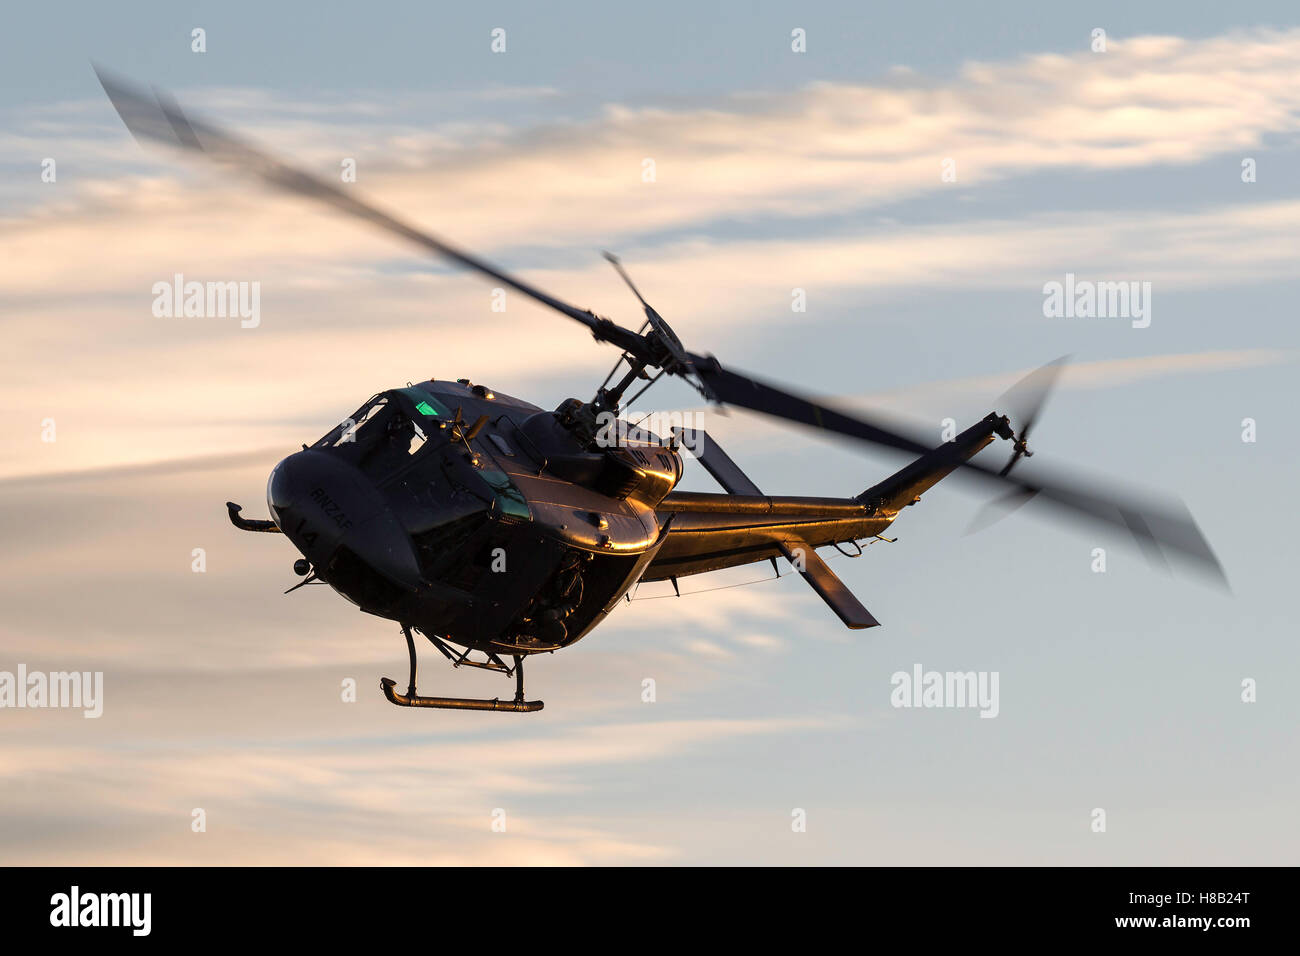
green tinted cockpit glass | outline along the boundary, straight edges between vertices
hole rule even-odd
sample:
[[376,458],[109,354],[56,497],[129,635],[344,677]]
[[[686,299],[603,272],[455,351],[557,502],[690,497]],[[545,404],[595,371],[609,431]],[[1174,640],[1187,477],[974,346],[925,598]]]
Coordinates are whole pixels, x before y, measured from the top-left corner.
[[408,399],[418,414],[426,417],[449,418],[451,413],[438,399],[421,388],[414,386],[395,390]]

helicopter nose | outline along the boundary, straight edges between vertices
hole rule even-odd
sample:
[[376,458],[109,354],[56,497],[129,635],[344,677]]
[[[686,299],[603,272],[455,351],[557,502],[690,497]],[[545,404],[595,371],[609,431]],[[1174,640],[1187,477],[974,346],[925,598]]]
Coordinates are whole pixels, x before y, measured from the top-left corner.
[[307,450],[293,454],[279,463],[268,478],[267,504],[278,527],[316,568],[325,569],[342,547],[349,550],[365,565],[403,587],[416,591],[423,581],[409,536],[387,505],[379,489],[357,468],[322,451]]

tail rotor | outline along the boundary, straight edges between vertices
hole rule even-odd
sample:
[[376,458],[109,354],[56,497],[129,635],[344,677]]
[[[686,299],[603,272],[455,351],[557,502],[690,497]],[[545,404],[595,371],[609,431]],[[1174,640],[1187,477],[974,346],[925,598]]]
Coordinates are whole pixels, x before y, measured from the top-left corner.
[[1071,356],[1065,355],[1035,370],[1023,378],[1004,394],[997,405],[1006,409],[1014,435],[1012,457],[998,474],[1004,478],[1022,458],[1032,457],[1033,452],[1027,445],[1028,434],[1036,422],[1060,374]]

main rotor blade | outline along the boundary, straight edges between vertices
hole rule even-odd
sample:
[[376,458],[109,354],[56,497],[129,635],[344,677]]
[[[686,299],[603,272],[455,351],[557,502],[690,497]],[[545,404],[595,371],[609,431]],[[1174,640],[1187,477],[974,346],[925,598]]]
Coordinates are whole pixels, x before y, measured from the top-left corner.
[[325,203],[412,242],[429,251],[492,278],[585,325],[599,339],[609,340],[625,348],[644,348],[644,340],[634,332],[556,298],[470,254],[355,197],[352,192],[282,162],[214,126],[189,118],[171,96],[156,90],[153,98],[125,85],[95,66],[97,77],[126,126],[138,140],[152,140],[207,155],[212,160],[249,171],[275,187]]
[[715,358],[689,354],[695,373],[721,402],[747,408],[816,428],[825,429],[876,444],[911,453],[923,454],[933,449],[918,436],[905,435],[892,426],[849,415],[813,400],[741,373],[722,368]]
[[995,469],[973,461],[967,461],[965,471],[1013,486],[1016,505],[1034,498],[1053,504],[1067,517],[1079,518],[1129,531],[1152,565],[1167,567],[1166,550],[1175,551],[1198,566],[1217,583],[1226,588],[1228,583],[1223,567],[1186,506],[1176,499],[1142,501],[1120,490],[1085,487],[1072,478],[1052,474],[1037,466],[1031,466],[1036,474],[1025,478],[1001,476]]
[[[1045,476],[1025,479],[1000,474],[998,470],[968,459],[959,470],[1011,488],[1007,503],[1019,505],[1035,497],[1049,502],[1067,515],[1130,531],[1143,551],[1157,564],[1163,560],[1163,547],[1175,550],[1205,570],[1224,587],[1227,583],[1221,564],[1182,502],[1139,502],[1116,490],[1100,492],[1078,485],[1069,478]],[[920,454],[933,450],[920,437],[908,435],[891,426],[831,408],[816,401],[720,366],[714,358],[691,355],[697,375],[723,402],[897,450]],[[1059,370],[1059,361],[1046,367],[1053,371],[1030,377],[1036,382],[1049,384]]]
[[[1036,492],[1020,488],[1013,488],[1005,494],[986,503],[975,516],[965,533],[969,535],[988,528],[1022,507],[1036,496]],[[1005,476],[1005,470],[998,474]]]

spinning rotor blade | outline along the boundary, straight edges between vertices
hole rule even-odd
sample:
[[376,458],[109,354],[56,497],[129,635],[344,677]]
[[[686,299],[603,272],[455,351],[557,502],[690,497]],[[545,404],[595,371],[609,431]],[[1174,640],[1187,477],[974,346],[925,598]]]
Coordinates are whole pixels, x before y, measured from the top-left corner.
[[[965,533],[969,535],[988,528],[1016,511],[1035,497],[1037,492],[1021,488],[1014,488],[1004,494],[986,503],[975,516]],[[999,474],[1004,477],[1008,469],[1004,468]]]
[[692,355],[690,357],[696,374],[721,402],[747,408],[812,427],[824,429],[876,444],[911,453],[922,454],[932,450],[919,436],[907,436],[896,430],[895,426],[872,422],[853,416],[746,375],[722,368],[715,358]]
[[1023,457],[1032,457],[1033,453],[1026,444],[1029,433],[1069,356],[1063,356],[1026,375],[998,400],[996,407],[1005,408],[1013,428],[1017,430],[1012,457],[999,473],[1005,477]]
[[1164,502],[1140,501],[1117,490],[1086,488],[1064,477],[1036,477],[1023,480],[1005,477],[993,469],[974,462],[966,462],[969,471],[1010,484],[1016,488],[1000,502],[1009,512],[1034,497],[1054,505],[1068,517],[1102,523],[1130,532],[1143,553],[1153,565],[1167,568],[1166,549],[1176,551],[1200,568],[1217,583],[1226,588],[1228,582],[1222,566],[1185,505],[1175,499]]
[[1031,372],[1015,384],[995,403],[995,407],[1005,411],[1018,435],[1024,438],[1036,421],[1059,376],[1069,359],[1067,354]]
[[[1179,503],[1138,502],[1119,490],[1085,488],[1064,477],[1045,477],[1023,480],[974,461],[965,461],[961,469],[1003,486],[1011,486],[1005,496],[995,503],[994,511],[1008,513],[1036,496],[1054,505],[1066,516],[1130,531],[1152,563],[1162,564],[1166,547],[1182,554],[1224,586],[1228,584],[1221,565],[1187,509]],[[917,454],[929,452],[934,447],[919,437],[906,435],[892,426],[855,416],[732,370],[723,369],[714,358],[691,355],[696,374],[723,402],[886,447]],[[1049,387],[1059,373],[1063,359],[1059,359],[1025,378],[1013,391],[1022,399],[1025,418],[1022,431],[1034,422]]]
[[128,129],[139,140],[152,140],[206,155],[214,161],[250,172],[276,187],[323,202],[410,241],[435,254],[490,277],[585,325],[597,339],[609,341],[638,355],[649,349],[643,337],[591,312],[565,303],[476,257],[406,223],[357,198],[350,192],[311,174],[289,166],[213,126],[188,118],[173,98],[156,89],[153,98],[123,85],[96,66],[95,71],[104,89]]

